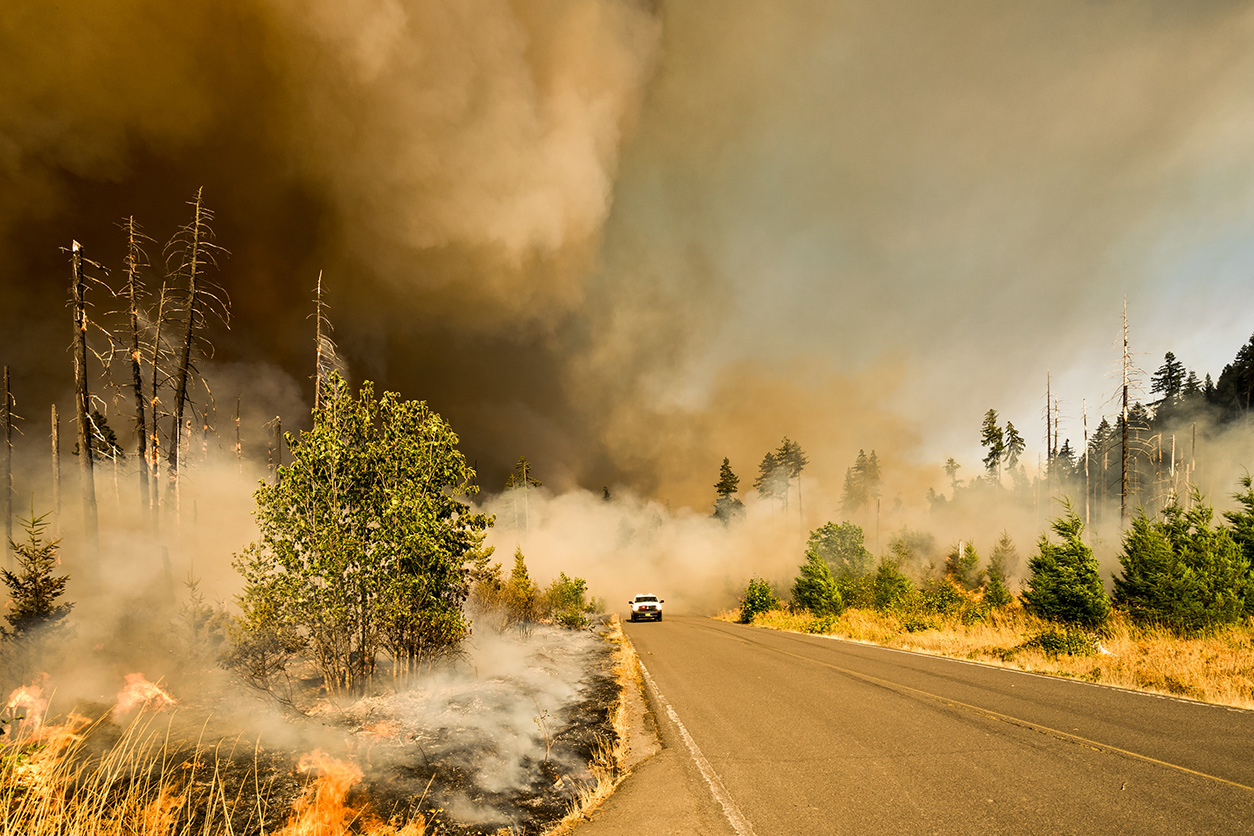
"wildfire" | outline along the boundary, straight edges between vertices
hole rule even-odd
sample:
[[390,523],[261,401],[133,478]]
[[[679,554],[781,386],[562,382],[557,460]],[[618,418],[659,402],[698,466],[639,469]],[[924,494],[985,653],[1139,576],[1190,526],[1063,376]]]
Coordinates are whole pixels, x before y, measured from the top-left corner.
[[149,681],[140,673],[126,674],[126,686],[118,693],[115,711],[119,714],[124,714],[141,705],[147,708],[158,710],[176,705],[176,701],[165,691],[155,684]]
[[6,709],[15,713],[20,710],[24,710],[23,721],[26,728],[33,730],[39,728],[42,723],[47,707],[47,700],[42,697],[43,691],[41,686],[34,684],[19,687],[11,693]]
[[348,832],[349,825],[360,816],[360,812],[345,804],[347,793],[362,779],[362,772],[354,763],[333,758],[318,749],[301,757],[298,768],[303,772],[318,772],[317,778],[294,803],[292,818],[276,836],[339,836]]

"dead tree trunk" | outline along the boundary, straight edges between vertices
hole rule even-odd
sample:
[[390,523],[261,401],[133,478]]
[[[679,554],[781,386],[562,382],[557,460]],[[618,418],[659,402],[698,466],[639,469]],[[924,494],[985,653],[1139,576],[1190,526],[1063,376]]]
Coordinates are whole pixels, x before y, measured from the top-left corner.
[[54,518],[54,534],[59,535],[61,530],[61,479],[59,433],[59,419],[57,407],[55,403],[51,406],[52,485]]
[[1130,363],[1126,298],[1125,296],[1123,316],[1123,348],[1121,413],[1122,419],[1121,442],[1122,449],[1121,478],[1121,498],[1120,521],[1121,528],[1127,528],[1128,516],[1129,469],[1130,460],[1129,451],[1129,389]]
[[194,200],[190,202],[193,209],[193,218],[171,242],[179,262],[174,274],[186,280],[184,318],[177,346],[177,355],[174,373],[174,400],[172,414],[173,419],[169,457],[172,485],[177,493],[180,461],[183,446],[184,420],[192,369],[192,345],[196,330],[204,325],[208,312],[216,302],[221,319],[227,320],[227,304],[214,294],[221,291],[208,283],[204,274],[207,268],[215,263],[214,253],[221,249],[212,242],[212,227],[213,213],[203,205],[203,187],[197,190]]
[[149,472],[149,482],[152,488],[150,496],[154,537],[159,530],[161,502],[160,477],[159,398],[161,344],[161,333],[166,307],[167,286],[163,283],[159,297],[157,317],[155,323],[150,369],[151,392],[149,406],[151,433],[150,455],[146,462]]
[[13,556],[11,545],[13,530],[12,522],[13,518],[12,427],[13,421],[10,370],[6,364],[3,369],[4,405],[2,410],[3,432],[3,453],[4,485],[3,511],[5,524],[5,545],[6,565],[13,569]]
[[193,219],[187,229],[189,235],[188,253],[180,268],[187,280],[185,321],[178,345],[177,364],[174,373],[175,386],[173,409],[173,426],[169,456],[172,482],[177,491],[179,459],[181,448],[183,418],[190,374],[191,348],[195,324],[198,295],[197,283],[201,267],[201,248],[204,229],[202,196],[203,188],[199,188],[193,203]]
[[142,381],[139,318],[139,298],[142,288],[139,283],[139,270],[143,262],[143,253],[140,247],[140,238],[133,215],[125,223],[128,249],[125,260],[126,278],[126,294],[129,303],[131,344],[130,349],[133,393],[135,401],[135,413],[139,483],[139,501],[141,510],[149,508],[149,476],[147,466],[147,431]]
[[87,381],[87,332],[88,320],[86,312],[85,292],[86,288],[80,244],[74,240],[71,249],[72,286],[75,339],[74,345],[75,397],[77,420],[77,434],[79,449],[81,490],[84,504],[84,527],[89,549],[93,558],[98,548],[98,512],[94,487],[92,435],[90,423],[88,386]]

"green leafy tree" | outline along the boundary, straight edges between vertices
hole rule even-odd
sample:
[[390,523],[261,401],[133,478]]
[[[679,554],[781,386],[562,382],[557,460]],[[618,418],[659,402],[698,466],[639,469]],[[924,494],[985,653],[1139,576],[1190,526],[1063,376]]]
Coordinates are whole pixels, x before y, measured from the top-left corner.
[[60,539],[46,539],[47,526],[47,514],[36,516],[32,512],[29,518],[19,518],[19,522],[26,534],[26,540],[21,543],[10,539],[9,544],[20,571],[14,572],[6,569],[2,571],[3,582],[8,588],[11,599],[5,618],[9,625],[8,629],[0,628],[3,638],[18,641],[47,637],[62,628],[74,604],[60,603],[70,576],[56,574]]
[[1102,625],[1109,615],[1110,600],[1102,585],[1097,562],[1091,550],[1082,540],[1083,523],[1069,503],[1064,503],[1064,514],[1052,521],[1051,528],[1061,542],[1056,544],[1051,542],[1047,534],[1042,534],[1038,546],[1038,554],[1030,559],[1028,584],[1021,594],[1026,610],[1047,620],[1093,628]]
[[760,578],[751,578],[742,597],[739,618],[739,622],[745,624],[752,623],[754,617],[758,614],[779,608],[779,602],[767,581]]
[[582,578],[569,577],[563,572],[559,572],[559,578],[553,581],[545,593],[546,606],[554,623],[566,628],[575,629],[586,627],[590,622],[588,616],[588,603],[586,599],[587,584]]
[[732,471],[729,460],[725,456],[720,467],[719,478],[718,482],[714,485],[717,496],[712,516],[726,523],[743,516],[745,512],[743,502],[734,496],[738,491],[739,477]]
[[1175,503],[1164,508],[1157,519],[1151,519],[1141,510],[1124,539],[1121,576],[1116,578],[1114,599],[1136,622],[1157,624],[1186,635],[1201,633],[1217,625],[1236,623],[1241,619],[1245,606],[1250,563],[1228,530],[1212,525],[1213,509],[1195,490],[1192,504],[1187,510]]
[[462,610],[472,569],[487,559],[481,544],[491,518],[475,512],[460,498],[475,495],[474,473],[457,447],[458,439],[449,426],[423,402],[403,400],[393,392],[376,399],[368,381],[354,398],[343,379],[332,373],[322,408],[313,412],[314,428],[298,437],[287,435],[292,464],[279,468],[274,485],[262,484],[255,493],[260,538],[236,557],[235,566],[244,578],[242,631],[257,626],[264,635],[295,637],[313,658],[329,692],[360,691],[374,675],[378,653],[387,650],[396,679],[413,672],[417,666],[456,650],[469,628]]
[[838,582],[843,583],[850,579],[863,577],[869,574],[875,565],[874,556],[864,547],[864,534],[862,528],[849,522],[838,524],[829,522],[810,533],[807,545],[807,553],[814,552],[826,560]]
[[794,583],[792,594],[794,606],[807,610],[817,616],[837,615],[843,608],[841,595],[827,562],[815,549],[808,549],[806,561],[801,565],[799,574]]

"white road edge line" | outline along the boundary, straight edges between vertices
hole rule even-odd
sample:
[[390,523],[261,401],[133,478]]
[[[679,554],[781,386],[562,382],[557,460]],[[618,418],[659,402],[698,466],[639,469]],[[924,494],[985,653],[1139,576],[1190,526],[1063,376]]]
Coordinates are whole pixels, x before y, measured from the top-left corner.
[[731,798],[725,786],[688,731],[673,708],[665,699],[642,662],[640,667],[644,677],[659,703],[665,708],[667,715],[677,727],[697,766],[713,795],[722,808],[726,817],[738,836],[756,836],[755,831]]

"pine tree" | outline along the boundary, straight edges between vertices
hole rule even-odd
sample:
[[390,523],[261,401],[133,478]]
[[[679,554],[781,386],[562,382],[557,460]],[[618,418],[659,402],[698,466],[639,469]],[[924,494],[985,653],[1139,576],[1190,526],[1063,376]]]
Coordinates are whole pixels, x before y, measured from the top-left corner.
[[1005,429],[1005,437],[1004,448],[1008,467],[1012,469],[1017,465],[1019,458],[1025,450],[1025,441],[1014,426],[1012,422],[1007,421]]
[[1163,364],[1153,375],[1151,379],[1151,393],[1162,393],[1163,397],[1158,403],[1174,401],[1181,393],[1185,385],[1186,375],[1185,367],[1176,357],[1173,352],[1168,351],[1165,355]]
[[720,467],[719,480],[714,486],[717,494],[714,510],[713,517],[725,523],[744,515],[744,504],[734,496],[738,491],[739,477],[735,475],[730,466],[729,459],[725,457]]
[[1142,510],[1135,518],[1124,540],[1124,551],[1120,558],[1124,571],[1115,580],[1115,602],[1138,622],[1162,625],[1183,634],[1196,634],[1215,626],[1240,621],[1245,606],[1251,564],[1229,530],[1212,525],[1213,510],[1196,490],[1187,511],[1177,502],[1163,509],[1158,518],[1151,520]]
[[20,641],[34,634],[41,638],[52,633],[62,626],[74,604],[57,603],[64,593],[69,575],[54,575],[58,562],[60,539],[47,540],[45,536],[48,527],[47,514],[36,516],[32,512],[30,518],[18,518],[26,534],[25,542],[10,541],[10,547],[15,556],[20,571],[16,573],[5,569],[0,574],[11,595],[9,610],[5,617],[10,629],[0,628],[0,636],[6,639]]
[[944,466],[944,470],[951,483],[952,488],[956,491],[959,486],[959,482],[956,476],[957,472],[961,469],[961,465],[952,457],[948,457]]
[[971,541],[965,541],[958,544],[947,557],[945,567],[945,575],[963,588],[969,590],[974,590],[980,587],[984,581],[984,571],[977,571],[979,557]]
[[1051,529],[1062,541],[1057,544],[1050,542],[1048,535],[1042,533],[1038,546],[1038,554],[1029,561],[1030,577],[1021,596],[1028,611],[1047,620],[1093,628],[1103,624],[1109,615],[1110,601],[1103,587],[1097,562],[1091,550],[1082,540],[1083,523],[1069,503],[1064,503],[1064,514],[1051,522]]
[[768,451],[759,466],[759,474],[752,485],[762,499],[774,499],[786,502],[788,486],[788,473],[785,465],[781,462],[774,451]]
[[1017,568],[1019,557],[1012,540],[1004,530],[989,557],[987,574],[988,580],[985,590],[984,600],[994,607],[1001,608],[1009,605],[1013,601],[1013,596],[1008,587],[1008,575]]
[[996,410],[989,408],[984,417],[981,435],[981,445],[987,449],[988,453],[983,462],[991,480],[1000,484],[1000,465],[1005,452],[1005,443],[1003,431],[998,424],[998,416]]

